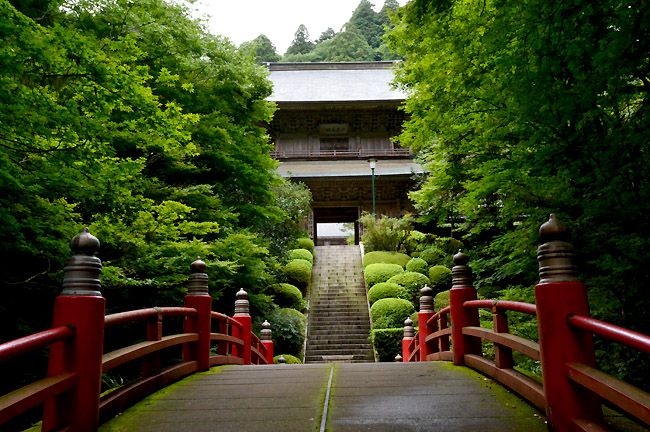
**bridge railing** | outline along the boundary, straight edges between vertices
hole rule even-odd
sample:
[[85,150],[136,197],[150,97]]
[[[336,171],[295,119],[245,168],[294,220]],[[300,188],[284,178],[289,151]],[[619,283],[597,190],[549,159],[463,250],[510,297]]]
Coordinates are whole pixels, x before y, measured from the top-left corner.
[[[418,333],[414,334],[413,322],[408,318],[405,322],[402,355],[403,362],[443,360],[475,369],[510,388],[539,408],[545,410],[549,422],[554,430],[604,430],[601,403],[601,398],[610,402],[645,424],[650,426],[650,394],[601,371],[596,367],[593,334],[650,355],[650,336],[645,335],[590,318],[585,285],[578,281],[571,244],[565,241],[569,230],[551,214],[551,219],[539,229],[544,243],[539,248],[540,281],[535,289],[536,304],[494,300],[478,300],[476,291],[472,285],[469,257],[460,251],[454,258],[450,306],[434,313],[431,288],[425,287],[422,291],[418,316]],[[539,343],[509,333],[507,315],[512,312],[536,316]],[[541,382],[515,370],[513,350],[541,363],[542,371]],[[493,328],[482,328],[479,323],[479,309],[490,309],[493,315]],[[483,355],[482,341],[494,343],[494,360]]]
[[[178,379],[198,371],[204,371],[215,365],[234,364],[264,364],[273,362],[273,347],[269,322],[262,324],[261,339],[252,333],[247,295],[244,290],[238,291],[234,317],[211,311],[212,299],[208,292],[208,277],[205,273],[206,264],[199,259],[192,263],[188,291],[184,307],[158,307],[104,315],[105,301],[100,292],[101,261],[93,256],[99,246],[99,241],[86,229],[70,243],[74,253],[64,268],[63,292],[55,301],[53,329],[0,344],[0,362],[8,360],[50,346],[47,377],[0,397],[0,425],[30,409],[43,404],[43,430],[91,431],[96,429],[99,422],[109,418],[146,396]],[[141,362],[141,377],[117,389],[100,398],[102,374],[131,362]],[[104,332],[142,321],[144,341],[104,353]],[[183,333],[163,335],[163,319],[169,317],[183,317]],[[182,347],[182,355],[178,363],[162,367],[161,352],[172,347]]]

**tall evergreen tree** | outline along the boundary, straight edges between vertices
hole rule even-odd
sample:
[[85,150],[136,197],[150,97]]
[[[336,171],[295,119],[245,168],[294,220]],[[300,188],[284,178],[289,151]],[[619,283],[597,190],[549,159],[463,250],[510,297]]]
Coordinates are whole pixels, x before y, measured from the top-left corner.
[[361,1],[350,18],[349,25],[354,26],[366,40],[369,46],[374,49],[378,48],[381,43],[381,37],[383,34],[383,28],[378,15],[373,9],[374,5],[369,0],[361,0]]
[[294,34],[294,38],[291,44],[286,51],[285,56],[299,54],[306,54],[310,52],[314,49],[315,45],[310,39],[310,36],[306,26],[304,24],[300,24],[300,25]]
[[268,62],[278,62],[282,57],[278,54],[275,46],[266,35],[260,34],[257,38],[250,42],[254,45],[254,54],[255,60],[257,64],[262,64]]

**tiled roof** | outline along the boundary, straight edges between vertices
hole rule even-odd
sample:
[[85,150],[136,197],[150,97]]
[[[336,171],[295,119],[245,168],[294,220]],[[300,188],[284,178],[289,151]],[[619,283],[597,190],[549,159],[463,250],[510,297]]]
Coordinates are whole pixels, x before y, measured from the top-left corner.
[[268,65],[270,72],[270,79],[273,83],[273,94],[267,99],[277,102],[348,102],[393,101],[398,102],[404,100],[406,95],[400,91],[392,88],[390,84],[394,77],[393,71],[389,68],[394,64],[391,62],[349,62],[345,63],[272,63]]

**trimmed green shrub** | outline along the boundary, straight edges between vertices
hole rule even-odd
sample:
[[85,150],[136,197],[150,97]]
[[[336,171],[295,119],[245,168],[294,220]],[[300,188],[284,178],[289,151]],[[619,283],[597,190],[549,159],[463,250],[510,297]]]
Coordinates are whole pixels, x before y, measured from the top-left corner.
[[373,323],[373,328],[394,328],[403,327],[404,322],[415,310],[411,302],[401,299],[389,298],[385,298],[376,301],[370,309],[370,311]]
[[271,325],[272,333],[272,339],[274,343],[274,350],[289,353],[293,355],[300,356],[303,347],[305,335],[306,319],[302,313],[294,309],[288,308],[283,308],[272,311],[267,318]]
[[287,263],[284,268],[284,273],[287,278],[288,282],[292,284],[301,289],[303,289],[309,284],[311,277],[311,273],[312,267],[310,263],[306,260],[296,259],[297,260],[292,260]]
[[383,282],[373,285],[368,292],[368,300],[371,305],[375,303],[378,300],[385,298],[403,298],[406,293],[403,287],[395,283],[386,282]]
[[378,283],[385,282],[393,276],[404,272],[403,268],[397,264],[388,264],[377,263],[373,264],[369,264],[364,270],[364,275],[366,283],[366,289],[371,287]]
[[303,259],[309,261],[312,265],[314,259],[312,254],[309,250],[305,249],[294,249],[289,252],[289,259],[293,260],[294,259]]
[[398,252],[380,251],[373,251],[365,254],[363,258],[363,264],[364,268],[370,264],[379,263],[393,264],[397,264],[404,268],[409,261],[410,257],[403,253]]
[[314,252],[314,243],[312,239],[308,238],[299,238],[297,241],[297,248],[305,249],[309,251],[309,252],[313,254]]
[[420,258],[412,258],[406,265],[405,269],[409,272],[415,272],[420,273],[424,275],[428,275],[428,271],[429,265],[424,259]]
[[402,348],[403,328],[387,328],[385,329],[372,329],[370,336],[370,340],[377,354],[379,362],[395,362],[395,356],[402,353]]
[[413,272],[405,272],[392,277],[387,281],[390,283],[395,283],[403,287],[407,293],[405,298],[411,302],[417,309],[419,306],[419,299],[421,295],[420,290],[426,285],[430,284],[429,278],[421,273]]
[[440,292],[434,296],[434,310],[437,312],[444,308],[448,306],[450,306],[450,292],[451,291],[448,290]]
[[275,364],[279,364],[279,360],[280,356],[284,357],[285,361],[286,359],[286,364],[302,364],[302,361],[298,358],[292,355],[288,354],[282,354],[273,357],[273,363]]
[[442,263],[445,259],[447,255],[444,251],[436,246],[433,246],[420,252],[419,257],[427,262],[430,266],[435,265]]
[[278,306],[297,309],[301,308],[303,296],[299,289],[295,286],[287,283],[280,283],[272,285],[267,288],[274,297],[274,301]]
[[451,289],[452,279],[452,274],[451,270],[443,266],[437,265],[430,268],[429,271],[430,286],[435,294]]

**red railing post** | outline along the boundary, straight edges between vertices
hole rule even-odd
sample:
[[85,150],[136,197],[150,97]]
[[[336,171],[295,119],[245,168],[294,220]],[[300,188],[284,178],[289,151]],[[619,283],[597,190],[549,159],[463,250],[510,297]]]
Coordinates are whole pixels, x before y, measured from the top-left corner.
[[[143,359],[142,376],[145,378],[152,377],[159,374],[161,370],[160,353],[156,352],[149,355]],[[155,319],[150,319],[147,323],[146,331],[147,333],[147,341],[160,341],[162,338],[162,315],[159,311]]]
[[[513,353],[511,348],[506,347],[500,344],[495,344],[495,363],[498,368],[505,369],[510,369],[514,367]],[[495,333],[508,333],[509,331],[507,316],[505,312],[500,310],[495,303],[492,308],[493,318],[493,327]]]
[[274,345],[272,339],[272,332],[270,323],[266,319],[262,325],[262,329],[260,332],[262,345],[265,347],[266,353],[266,358],[267,364],[273,364],[273,360],[274,354],[273,356]]
[[566,241],[569,229],[552,214],[550,220],[539,228],[543,243],[538,249],[540,280],[535,289],[539,339],[547,417],[554,430],[573,430],[575,420],[598,423],[602,422],[602,411],[598,396],[567,378],[564,366],[568,363],[582,363],[595,367],[595,357],[591,332],[575,332],[567,325],[567,315],[572,314],[589,315],[589,307],[585,285],[578,280],[572,245]]
[[430,346],[426,341],[426,337],[428,336],[437,330],[437,325],[431,325],[427,324],[428,321],[435,313],[433,309],[433,295],[432,297],[433,290],[425,284],[425,287],[421,289],[420,306],[420,310],[418,313],[418,332],[420,351],[420,361],[427,361],[427,355],[437,351],[433,345]]
[[251,364],[251,330],[252,326],[251,317],[249,314],[249,302],[247,293],[241,288],[237,295],[237,299],[235,302],[235,312],[233,319],[241,324],[241,329],[235,328],[234,327],[233,332],[237,338],[243,340],[244,344],[243,348],[237,347],[233,347],[234,355],[243,359],[245,365]]
[[404,323],[404,333],[402,341],[402,356],[403,362],[408,362],[411,354],[411,345],[414,338],[414,333],[413,322],[411,318],[407,318]]
[[212,299],[209,294],[208,283],[208,276],[205,272],[207,266],[200,258],[191,263],[191,273],[189,277],[188,293],[185,297],[184,307],[196,309],[198,313],[192,317],[187,317],[184,322],[184,333],[199,333],[199,341],[184,345],[183,350],[183,361],[198,361],[198,371],[204,371],[209,369],[210,362],[211,328],[211,311]]
[[88,228],[84,228],[82,232],[71,240],[71,248],[75,254],[68,259],[64,268],[63,290],[55,300],[53,319],[53,327],[71,325],[76,328],[76,336],[69,341],[57,342],[51,346],[48,367],[48,376],[53,376],[65,372],[75,372],[77,376],[77,384],[73,389],[45,402],[44,407],[42,429],[48,431],[64,429],[81,432],[96,430],[99,417],[99,397],[101,386],[105,301],[100,292],[101,287],[100,276],[102,267],[100,259],[93,256],[99,248],[100,244],[99,240],[90,234]]
[[472,284],[471,268],[467,266],[469,259],[467,255],[459,251],[453,259],[455,265],[452,270],[452,287],[450,291],[450,310],[452,334],[453,356],[453,363],[456,365],[465,365],[464,356],[467,354],[481,354],[481,342],[476,338],[463,335],[463,328],[469,326],[479,326],[478,310],[473,308],[464,308],[464,302],[477,299],[477,294]]

